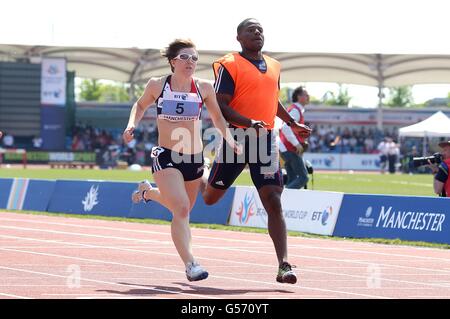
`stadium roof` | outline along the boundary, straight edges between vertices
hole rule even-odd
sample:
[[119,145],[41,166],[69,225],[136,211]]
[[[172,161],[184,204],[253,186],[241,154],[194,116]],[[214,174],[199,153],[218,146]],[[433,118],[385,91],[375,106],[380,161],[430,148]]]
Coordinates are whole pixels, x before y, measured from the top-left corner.
[[[436,83],[450,83],[450,55],[412,54],[365,54],[266,52],[281,62],[282,66],[281,82],[285,83],[292,82],[335,82],[340,83],[390,87],[419,84]],[[62,57],[67,59],[68,70],[75,71],[77,77],[104,79],[126,82],[144,83],[151,77],[167,74],[170,70],[166,60],[160,56],[159,49],[80,47],[16,45],[0,44],[0,61],[29,61],[33,63],[39,63],[41,58],[48,57]],[[228,52],[224,51],[199,50],[200,59],[197,69],[196,76],[212,80],[213,76],[211,66],[213,60]]]

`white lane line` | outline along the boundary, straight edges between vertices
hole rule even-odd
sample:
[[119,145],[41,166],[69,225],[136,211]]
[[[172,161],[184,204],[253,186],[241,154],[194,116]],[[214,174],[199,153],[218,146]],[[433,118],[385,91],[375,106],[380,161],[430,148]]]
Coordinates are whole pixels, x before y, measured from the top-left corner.
[[[299,290],[309,290],[348,295],[359,297],[390,299],[389,297],[374,295],[355,293],[343,291],[308,287],[301,287],[292,285],[288,286],[279,283],[273,282],[268,282],[257,280],[252,280],[241,278],[239,278],[220,276],[215,275],[210,277],[214,278],[237,281],[241,283],[244,282],[268,285],[273,286],[280,288],[287,288]],[[62,258],[67,259],[74,260],[78,260],[108,264],[113,265],[124,266],[136,268],[156,270],[164,272],[181,273],[184,275],[184,271],[180,271],[164,268],[153,267],[109,261],[69,256],[53,254],[41,253],[30,251],[8,249],[0,248],[0,250],[21,253],[37,255],[41,256]],[[0,270],[2,268],[8,269],[8,267],[0,266]],[[212,297],[206,296],[209,298],[214,298]]]
[[[83,225],[67,223],[51,222],[38,221],[34,220],[18,219],[12,219],[0,217],[0,220],[16,222],[17,221],[28,223],[50,225],[67,226],[74,227],[91,229],[112,230],[115,232],[128,232],[146,234],[153,234],[157,235],[170,236],[170,233],[164,232],[145,230],[141,230],[121,228],[109,227],[103,226],[99,226]],[[223,237],[216,237],[212,238],[208,236],[198,236],[197,234],[196,238],[203,238],[216,240],[233,242],[242,243],[242,239],[235,239]],[[251,240],[246,240],[246,243],[261,244],[265,244],[264,242]],[[208,231],[208,229],[204,229],[202,230]],[[220,232],[222,230],[214,230]],[[149,224],[150,227],[153,224]],[[167,224],[162,226],[168,226]]]
[[12,226],[0,226],[0,228],[16,230],[41,232],[56,234],[68,235],[84,237],[92,238],[96,238],[111,239],[123,241],[133,241],[145,243],[154,243],[172,245],[172,241],[165,241],[145,239],[135,239],[127,237],[109,236],[98,235],[82,233],[74,232],[69,232],[52,230],[44,229],[32,228]]
[[433,296],[427,295],[413,295],[415,296],[410,296],[411,299],[442,299],[449,299],[450,297],[449,295],[437,296],[431,295]]
[[13,298],[22,299],[33,299],[33,298],[22,296],[12,294],[2,293],[0,291],[0,296],[4,296]]
[[[330,247],[320,247],[312,245],[298,244],[290,244],[289,247],[294,247],[318,250],[324,250],[364,254],[384,256],[392,257],[393,256],[399,257],[441,261],[450,262],[450,258],[444,258],[403,254],[385,253],[369,251],[362,251],[359,249],[349,249]],[[141,230],[132,230],[121,228],[98,226],[78,225],[67,223],[46,222],[40,221],[33,221],[21,219],[15,219],[1,218],[0,216],[0,220],[16,221],[17,220],[30,223],[43,224],[67,226],[71,226],[84,228],[101,229],[108,230],[132,232],[148,234],[155,234],[167,236],[170,236],[170,232],[145,231]],[[242,240],[238,239],[233,239],[222,237],[200,236],[196,235],[192,238],[200,238],[223,241],[237,242],[242,243]],[[252,243],[265,245],[268,243],[260,241],[246,240],[246,244]],[[427,250],[431,248],[407,246],[408,249],[421,250]],[[140,242],[154,242],[156,241],[138,240]],[[168,241],[159,241],[167,245]],[[373,246],[373,243],[368,243],[368,245]],[[321,239],[326,240],[330,241],[330,239]],[[122,236],[117,238],[123,238]]]
[[[3,284],[5,285],[0,285],[1,288],[1,286],[8,287],[67,287],[67,285],[60,285],[42,284]],[[93,286],[83,285],[83,288],[87,287],[92,288],[96,286]],[[36,279],[36,277],[33,277],[33,279]],[[10,277],[7,278],[10,279]]]
[[[208,296],[209,295],[193,294],[187,293],[169,290],[155,288],[141,285],[128,284],[124,284],[106,281],[85,278],[81,277],[80,280],[84,281],[97,283],[124,287],[128,287],[151,290],[165,293],[185,295],[187,296],[213,299],[217,299],[219,298]],[[0,266],[0,269],[2,269],[33,274],[62,278],[67,278],[67,276],[35,271],[10,267]],[[47,254],[38,254],[41,255],[56,257],[68,258],[67,256],[63,256]],[[14,252],[31,253],[26,251],[16,251]],[[72,259],[80,259],[85,260],[82,258],[69,258]],[[3,249],[0,248],[0,250],[5,250]]]
[[[300,269],[301,272],[308,272],[324,274],[335,276],[344,276],[352,278],[357,278],[367,280],[369,274],[365,275],[355,275],[347,274],[340,272],[335,272],[323,271],[312,269],[306,269]],[[272,266],[265,264],[260,264],[237,261],[234,261],[226,259],[222,259],[202,257],[197,257],[197,259],[223,263],[224,262],[237,264],[249,266],[268,267],[272,268]],[[384,276],[380,276],[380,280],[390,282],[411,284],[418,285],[422,285],[434,287],[440,287],[447,288],[447,286],[438,284],[432,284],[425,282],[419,282],[402,280],[385,278]],[[177,254],[169,253],[163,253],[155,251],[149,251],[147,250],[143,251],[137,250],[123,249],[112,246],[101,246],[99,247],[115,250],[125,251],[132,252],[137,252],[145,254],[154,254],[177,257]],[[65,242],[59,241],[59,243],[63,243],[68,245],[77,246],[96,246],[94,245],[81,244],[72,242]],[[45,240],[30,238],[21,237],[17,237],[26,240],[38,241],[42,241],[47,242],[52,240]],[[317,259],[325,259],[323,258],[306,256],[306,258]],[[327,261],[334,261],[336,259],[326,258]],[[0,235],[0,238],[5,236],[8,237],[14,237],[16,236],[12,236]],[[373,265],[373,263],[368,263],[365,265]],[[151,268],[153,269],[160,270],[160,268]],[[379,266],[383,266],[383,264],[376,264]],[[410,268],[417,269],[415,267],[406,267]],[[403,268],[407,266],[398,266]],[[254,253],[260,253],[258,252],[251,252]],[[423,270],[429,270],[424,268]],[[354,262],[350,260],[349,262]],[[219,278],[218,276],[215,277]]]
[[[133,229],[111,227],[103,226],[83,225],[71,223],[53,222],[47,221],[16,218],[10,218],[2,217],[0,213],[0,220],[16,222],[18,221],[28,223],[65,226],[93,229],[112,230],[116,232],[127,232],[147,234],[153,234],[167,236],[171,234],[167,232]],[[228,236],[221,236],[215,237],[195,235],[194,238],[202,238],[223,241],[242,243],[241,239],[228,238]],[[314,241],[327,242],[337,244],[336,240],[328,238],[291,237],[291,240]],[[379,248],[381,244],[366,242],[356,242],[354,241],[350,244],[357,249],[363,247],[368,247]],[[214,234],[222,233],[229,236],[231,231],[215,229],[198,229],[198,231],[216,233]],[[40,218],[65,218],[80,221],[80,219],[73,217],[39,215],[35,215]],[[133,224],[148,226],[148,227],[155,226],[169,226],[167,225],[160,225],[126,222],[121,222],[127,225],[135,225]],[[409,246],[406,248],[417,250],[431,250],[434,248]],[[259,240],[246,240],[246,243],[265,244],[266,242]],[[248,235],[252,236],[257,235],[266,238],[268,234],[250,233],[249,231]],[[97,219],[93,219],[94,221],[112,223],[117,221],[112,221]],[[398,246],[384,245],[388,249],[398,248]],[[319,247],[314,246],[310,246],[314,249]],[[295,246],[295,244],[289,246]]]
[[[154,243],[163,243],[171,246],[173,242],[164,241],[141,239],[132,238],[126,237],[108,236],[69,232],[51,230],[43,229],[22,227],[10,226],[0,226],[2,228],[26,231],[33,231],[47,233],[54,233],[66,235],[87,237],[111,239],[126,241],[144,242],[147,243],[149,242]],[[374,262],[364,262],[356,260],[345,260],[322,257],[303,255],[292,253],[289,255],[295,257],[306,258],[324,260],[330,260],[344,262],[349,262],[357,264],[371,265]],[[243,252],[264,254],[268,254],[272,255],[272,251],[264,252],[245,249],[232,248],[228,248],[224,247],[214,246],[214,249],[228,250],[235,251]],[[404,266],[392,264],[382,264],[389,267],[422,270],[430,270],[430,269],[415,267]],[[202,248],[211,249],[211,246],[199,245],[195,244],[194,247],[198,248]],[[421,256],[416,257],[421,258],[432,260],[436,260],[436,258]],[[438,258],[439,261],[443,261],[450,262],[449,259]],[[437,270],[433,269],[432,271],[446,272],[450,273],[450,271],[442,270]],[[409,258],[414,256],[405,255],[400,256],[402,257]],[[365,253],[363,250],[359,253]],[[54,242],[58,244],[58,241]],[[85,246],[89,248],[89,245]],[[384,254],[389,256],[389,254]]]
[[[395,268],[412,270],[417,271],[423,271],[432,272],[429,274],[440,273],[450,274],[448,270],[424,268],[425,267],[406,266],[386,263],[367,261],[369,262],[349,259],[343,259],[294,254],[292,252],[289,257],[294,257],[330,262],[340,262],[363,265],[364,267],[373,266],[374,264],[388,268]],[[172,253],[166,253],[159,251],[131,249],[121,248],[114,246],[95,245],[76,243],[76,246],[95,248],[120,250],[124,251],[148,254],[155,254],[169,256],[178,256]],[[216,246],[193,245],[196,249],[200,248],[204,248],[208,250],[214,249],[216,250],[220,249],[222,250],[244,252],[251,254],[256,254],[273,255],[273,252],[267,252],[234,248],[224,248]],[[26,240],[72,245],[72,242],[65,242],[61,240],[43,240],[31,238],[4,235],[0,235],[0,238],[12,238],[16,239],[20,238]],[[230,260],[218,259],[214,259],[203,257],[198,257],[198,259],[218,261],[230,263]],[[77,233],[64,232],[68,235],[73,235],[77,236]],[[308,269],[307,271],[320,273],[320,271]],[[335,275],[347,275],[340,272]],[[133,240],[133,238],[125,238],[128,240]],[[141,241],[143,239],[134,239],[137,241]],[[330,272],[322,272],[326,274],[330,274]],[[41,230],[42,232],[46,232],[46,230]],[[26,228],[21,230],[27,230]]]
[[95,295],[89,294],[44,294],[41,296],[46,296],[51,297],[58,296],[64,298],[70,298],[72,297],[76,299],[129,299],[159,299],[157,300],[164,299],[172,299],[174,298],[169,298],[150,296],[143,297],[135,295],[130,297],[122,296],[101,295],[93,294]]
[[114,296],[106,296],[102,297],[92,296],[81,296],[76,298],[77,299],[159,299],[173,299],[173,298],[155,297],[154,296],[150,297],[144,297],[134,296],[130,297]]

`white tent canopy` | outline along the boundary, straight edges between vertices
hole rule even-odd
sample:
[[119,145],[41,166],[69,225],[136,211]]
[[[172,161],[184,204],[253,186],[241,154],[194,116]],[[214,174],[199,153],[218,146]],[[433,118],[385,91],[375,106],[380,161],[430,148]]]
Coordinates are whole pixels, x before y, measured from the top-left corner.
[[450,119],[441,111],[439,111],[434,114],[428,118],[418,123],[408,126],[399,129],[399,136],[402,137],[450,137]]
[[450,119],[441,111],[439,111],[434,114],[428,118],[418,123],[408,126],[399,129],[399,137],[419,137],[423,138],[423,155],[425,156],[427,153],[427,138],[438,137],[450,137]]

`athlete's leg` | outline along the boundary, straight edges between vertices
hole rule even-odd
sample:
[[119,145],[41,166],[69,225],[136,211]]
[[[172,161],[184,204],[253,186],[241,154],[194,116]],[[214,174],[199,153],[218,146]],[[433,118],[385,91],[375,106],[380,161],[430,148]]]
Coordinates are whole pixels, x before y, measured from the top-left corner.
[[274,141],[273,136],[268,136],[271,137],[266,140],[267,146],[266,150],[271,158],[270,162],[267,164],[260,158],[257,163],[249,163],[252,180],[258,191],[259,196],[268,216],[268,228],[269,234],[273,242],[279,265],[276,281],[284,283],[296,283],[297,279],[295,274],[292,270],[291,266],[287,261],[287,236],[286,225],[282,211],[281,196],[283,189],[282,177],[278,155],[278,150]]
[[275,185],[265,185],[258,189],[259,196],[268,216],[268,228],[269,234],[273,242],[279,263],[287,261],[287,234],[285,220],[282,211],[281,200],[281,196],[283,189],[281,186]]
[[276,278],[276,282],[294,284],[298,281],[295,273],[292,269],[292,265],[287,262],[287,235],[286,226],[281,205],[281,199],[282,187],[277,185],[265,185],[258,189],[260,198],[267,212],[268,218],[268,226],[269,234],[273,242],[279,263],[278,272]]
[[203,185],[207,185],[202,187],[202,191],[201,191],[203,199],[206,205],[213,205],[219,201],[225,194],[228,188],[224,189],[218,188],[216,188],[207,183],[203,182]]
[[196,200],[199,190],[202,179],[200,178],[198,178],[198,179],[190,181],[185,181],[184,183],[186,191],[187,194],[190,202],[190,212],[195,204]]
[[204,173],[202,178],[200,190],[202,194],[204,202],[208,205],[212,205],[214,204],[223,197],[229,187],[233,184],[235,180],[239,175],[245,167],[245,163],[227,163],[215,161],[209,173],[209,169],[205,168]]
[[167,168],[154,173],[154,178],[159,190],[161,202],[172,212],[173,216],[171,227],[171,231],[172,239],[179,254],[185,264],[195,262],[191,251],[191,237],[189,225],[189,214],[191,206],[190,200],[185,187],[185,183],[182,174],[179,170],[171,168]]
[[154,201],[164,206],[170,210],[169,204],[168,204],[166,199],[162,196],[160,191],[158,187],[149,187],[142,195],[143,199],[146,201]]

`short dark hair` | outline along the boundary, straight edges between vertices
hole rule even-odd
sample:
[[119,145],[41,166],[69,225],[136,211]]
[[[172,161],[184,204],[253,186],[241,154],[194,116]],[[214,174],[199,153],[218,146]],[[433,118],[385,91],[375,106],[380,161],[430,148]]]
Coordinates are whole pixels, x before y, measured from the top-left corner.
[[252,20],[257,22],[257,19],[253,18],[248,18],[244,20],[238,25],[237,30],[237,34],[239,34],[246,25],[251,21],[252,21]]
[[192,48],[196,49],[195,45],[192,40],[188,39],[176,39],[172,42],[168,45],[169,46],[160,51],[162,56],[167,58],[169,63],[171,67],[172,73],[174,70],[170,62],[173,59],[178,55],[180,50],[183,49],[188,48]]
[[301,86],[298,87],[293,91],[292,96],[292,102],[297,102],[298,96],[301,96],[303,94],[304,90],[305,89]]

